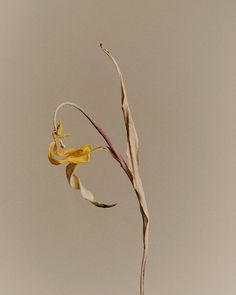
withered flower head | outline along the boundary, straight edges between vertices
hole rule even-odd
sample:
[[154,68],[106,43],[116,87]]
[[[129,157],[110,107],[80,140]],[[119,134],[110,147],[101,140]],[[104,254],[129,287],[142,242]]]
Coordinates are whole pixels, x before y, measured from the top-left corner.
[[[107,150],[119,164],[127,175],[135,191],[138,200],[143,223],[143,254],[140,275],[140,295],[144,295],[144,283],[145,267],[148,249],[149,231],[149,217],[147,205],[141,179],[139,173],[139,145],[138,138],[129,106],[124,83],[122,75],[118,64],[111,53],[100,44],[100,46],[114,64],[119,77],[121,89],[121,105],[126,129],[127,139],[127,162],[117,150],[110,139],[104,131],[87,112],[75,103],[65,102],[59,105],[56,110],[54,116],[54,129],[52,134],[53,138],[53,142],[49,144],[48,155],[49,161],[54,165],[66,164],[66,175],[69,183],[72,188],[80,190],[82,197],[98,207],[107,208],[115,206],[116,204],[107,205],[96,200],[91,192],[84,187],[80,179],[75,173],[75,171],[78,166],[89,162],[93,153],[99,150]],[[91,145],[87,144],[80,147],[67,149],[63,141],[64,139],[68,137],[68,134],[63,134],[62,123],[57,121],[57,111],[64,106],[72,106],[82,113],[98,131],[106,142],[107,146],[92,147]]]

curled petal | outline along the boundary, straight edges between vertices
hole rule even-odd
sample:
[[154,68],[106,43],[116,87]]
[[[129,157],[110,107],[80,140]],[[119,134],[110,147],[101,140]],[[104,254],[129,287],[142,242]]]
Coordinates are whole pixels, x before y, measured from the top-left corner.
[[82,185],[81,181],[77,175],[75,175],[75,171],[77,166],[76,164],[71,163],[69,164],[68,164],[66,168],[66,172],[67,178],[69,183],[72,188],[80,190],[81,192],[82,197],[90,202],[94,205],[98,207],[105,208],[109,208],[114,206],[117,204],[108,204],[102,203],[96,200],[92,193],[88,190]]
[[55,165],[59,165],[61,164],[60,161],[55,158],[53,153],[52,151],[55,145],[55,142],[53,142],[49,145],[48,152],[48,158],[51,163],[51,164]]
[[[85,145],[79,148],[75,149],[61,149],[59,152],[58,146],[56,140],[49,145],[48,154],[49,161],[54,165],[67,164],[71,163],[76,164],[85,163],[89,161],[90,159],[90,153],[97,149],[93,149],[91,145]],[[64,158],[58,159],[54,156],[62,157]]]
[[85,145],[80,148],[74,150],[67,153],[69,155],[64,159],[67,159],[67,162],[70,163],[77,164],[81,163],[85,163],[89,161],[91,156],[92,155],[90,155],[93,150],[92,146],[90,145]]

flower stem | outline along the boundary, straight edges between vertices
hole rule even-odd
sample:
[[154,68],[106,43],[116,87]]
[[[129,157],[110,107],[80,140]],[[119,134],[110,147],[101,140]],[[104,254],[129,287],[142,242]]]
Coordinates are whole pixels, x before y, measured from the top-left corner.
[[96,129],[104,139],[108,145],[108,147],[114,158],[118,161],[120,165],[127,175],[131,182],[133,181],[133,177],[131,172],[126,162],[122,156],[117,150],[113,144],[111,140],[105,132],[95,121],[85,110],[78,105],[74,103],[70,102],[62,102],[56,109],[54,115],[53,125],[55,132],[57,129],[57,114],[59,110],[60,109],[65,106],[70,106],[75,108],[81,112],[90,122]]

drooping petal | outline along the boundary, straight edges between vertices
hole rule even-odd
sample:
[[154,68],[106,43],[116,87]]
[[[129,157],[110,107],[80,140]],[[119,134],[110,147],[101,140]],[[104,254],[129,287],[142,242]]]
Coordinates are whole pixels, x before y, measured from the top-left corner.
[[69,163],[66,168],[66,172],[67,178],[69,183],[72,188],[80,190],[81,192],[82,197],[90,202],[97,207],[105,208],[109,208],[114,206],[117,204],[108,204],[102,203],[96,200],[92,193],[88,190],[82,185],[81,181],[77,175],[75,175],[75,171],[77,166],[76,164]]
[[87,145],[80,148],[74,150],[73,152],[67,153],[69,155],[64,158],[61,160],[65,163],[71,163],[76,164],[85,163],[89,161],[91,156],[92,155],[90,155],[93,149],[92,150],[92,146],[88,145]]
[[53,142],[49,145],[48,154],[48,158],[51,163],[51,164],[55,165],[66,164],[68,163],[68,161],[67,157],[62,159],[57,159],[55,156],[54,152],[55,146],[55,142]]
[[51,163],[51,164],[55,165],[59,165],[61,164],[60,161],[55,158],[53,153],[52,151],[55,145],[55,142],[53,142],[49,145],[48,152],[48,158]]
[[88,162],[90,159],[90,153],[92,150],[93,149],[91,145],[85,145],[81,147],[77,148],[72,148],[68,149],[62,148],[64,149],[59,150],[57,142],[55,140],[55,144],[53,150],[54,154],[59,157],[66,157],[62,159],[64,160],[72,163]]
[[74,150],[67,153],[68,156],[64,159],[67,159],[68,161],[68,163],[75,163],[73,164],[85,163],[89,161],[90,159],[90,155],[93,150],[93,149],[91,145],[85,145],[77,149],[74,149]]
[[[72,163],[74,164],[85,163],[89,161],[90,159],[90,153],[98,148],[93,149],[91,145],[85,145],[79,148],[75,149],[67,149],[63,148],[59,150],[57,142],[57,139],[55,135],[53,135],[54,139],[54,143],[53,141],[49,146],[48,153],[48,157],[50,162],[55,165]],[[55,156],[59,157],[59,159],[58,160]]]

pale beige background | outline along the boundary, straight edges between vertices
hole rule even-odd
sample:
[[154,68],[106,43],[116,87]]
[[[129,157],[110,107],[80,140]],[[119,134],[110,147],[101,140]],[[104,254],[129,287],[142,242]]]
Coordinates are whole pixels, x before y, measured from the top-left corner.
[[[132,295],[138,294],[138,281],[141,252],[141,221],[135,196],[125,176],[110,156],[99,152],[90,164],[78,170],[84,182],[102,200],[109,202],[118,201],[119,205],[111,210],[98,209],[81,199],[79,193],[69,188],[65,178],[64,167],[53,167],[47,161],[47,148],[51,138],[52,116],[55,107],[61,102],[68,99],[78,103],[92,113],[108,132],[120,150],[125,151],[125,133],[119,103],[119,85],[114,68],[108,59],[99,49],[99,42],[103,41],[118,59],[124,74],[131,106],[141,142],[141,172],[150,208],[151,220],[151,245],[147,268],[146,295],[236,295],[236,246],[235,229],[236,157],[236,1],[183,1],[147,1],[42,1],[6,1],[0,0],[0,91],[1,95],[0,122],[1,129],[0,210],[0,295],[28,295],[123,294]],[[66,128],[73,136],[68,143],[80,145],[85,143],[102,144],[102,140],[85,120],[75,111],[68,108],[59,114]]]

